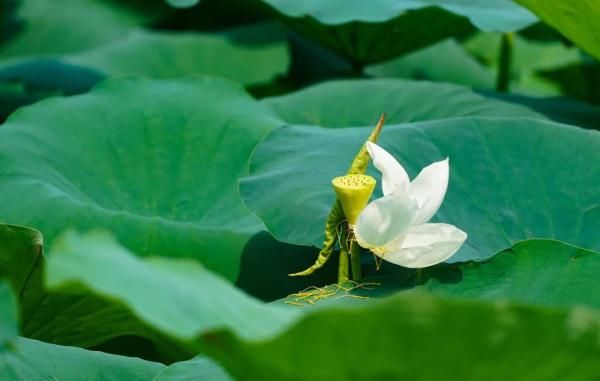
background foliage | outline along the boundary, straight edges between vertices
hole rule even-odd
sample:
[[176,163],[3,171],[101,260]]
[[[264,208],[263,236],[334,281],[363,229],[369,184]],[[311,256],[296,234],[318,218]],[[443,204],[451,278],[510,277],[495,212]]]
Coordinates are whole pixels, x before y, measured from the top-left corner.
[[[600,132],[600,3],[593,1],[326,0],[0,0],[0,379],[5,380],[302,380],[455,380],[600,380],[600,288]],[[286,275],[312,265],[322,241],[324,219],[334,199],[329,179],[343,173],[383,111],[388,115],[380,143],[402,162],[411,177],[430,162],[450,156],[451,175],[447,198],[435,219],[454,224],[470,234],[465,246],[448,262],[418,272],[385,264],[379,272],[366,251],[362,258],[366,281],[380,284],[376,288],[336,289],[336,258],[310,278],[291,278]],[[313,285],[336,295],[310,306],[290,295]]]

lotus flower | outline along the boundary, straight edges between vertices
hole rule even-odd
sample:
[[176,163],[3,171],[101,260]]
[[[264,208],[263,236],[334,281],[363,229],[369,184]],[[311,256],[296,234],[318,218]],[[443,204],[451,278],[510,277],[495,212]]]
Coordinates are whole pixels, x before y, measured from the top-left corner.
[[428,222],[438,210],[446,193],[449,179],[449,168],[448,159],[434,163],[424,168],[412,182],[401,164],[389,153],[374,143],[367,142],[367,148],[375,166],[382,174],[382,188],[384,196],[369,203],[359,215],[354,228],[356,239],[359,245],[370,250],[385,261],[409,268],[421,268],[431,266],[446,260],[454,254],[466,240],[467,234],[453,225]]

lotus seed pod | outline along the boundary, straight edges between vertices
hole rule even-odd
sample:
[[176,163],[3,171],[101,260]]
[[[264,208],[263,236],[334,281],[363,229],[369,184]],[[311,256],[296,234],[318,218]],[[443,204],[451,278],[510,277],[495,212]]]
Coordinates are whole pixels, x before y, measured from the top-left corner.
[[371,176],[359,174],[352,174],[333,178],[332,183],[337,196],[341,203],[346,219],[351,227],[355,224],[359,215],[366,206],[374,190],[377,181]]

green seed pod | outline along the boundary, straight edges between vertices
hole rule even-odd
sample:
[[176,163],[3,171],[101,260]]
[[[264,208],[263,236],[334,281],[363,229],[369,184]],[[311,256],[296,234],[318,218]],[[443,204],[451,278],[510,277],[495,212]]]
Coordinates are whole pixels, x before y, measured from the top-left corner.
[[336,193],[337,197],[341,204],[346,218],[350,226],[354,226],[359,214],[366,206],[374,190],[376,184],[376,180],[370,176],[362,174],[349,174],[349,175],[337,177],[333,179],[332,184]]

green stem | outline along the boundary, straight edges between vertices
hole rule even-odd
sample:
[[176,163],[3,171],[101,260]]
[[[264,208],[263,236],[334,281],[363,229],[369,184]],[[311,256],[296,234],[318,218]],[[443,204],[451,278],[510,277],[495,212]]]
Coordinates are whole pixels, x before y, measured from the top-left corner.
[[496,83],[496,90],[499,92],[507,92],[509,89],[511,69],[512,53],[514,34],[512,33],[506,33],[502,35],[499,58],[498,59],[498,69]]
[[339,265],[338,272],[338,284],[342,285],[342,284],[346,283],[349,279],[349,257],[347,249],[344,244],[340,249]]
[[362,274],[360,254],[359,246],[352,235],[352,240],[350,246],[350,253],[352,273],[352,279],[359,284],[362,280]]
[[422,268],[417,268],[416,271],[416,285],[421,285],[423,282],[423,275]]

